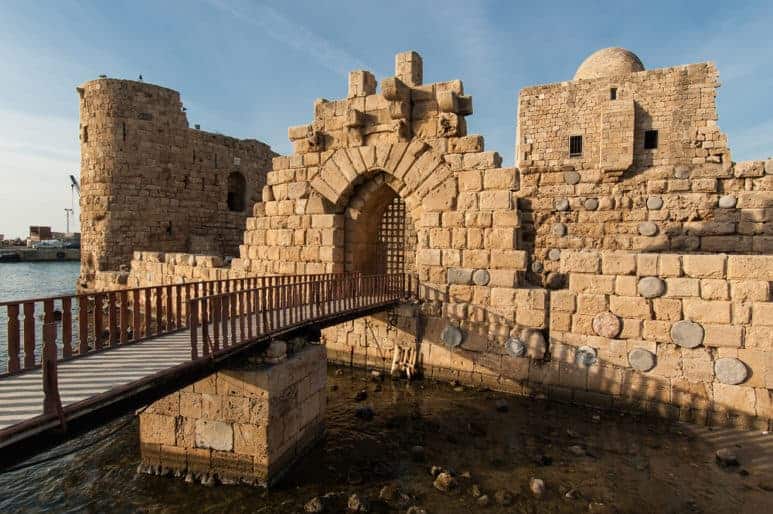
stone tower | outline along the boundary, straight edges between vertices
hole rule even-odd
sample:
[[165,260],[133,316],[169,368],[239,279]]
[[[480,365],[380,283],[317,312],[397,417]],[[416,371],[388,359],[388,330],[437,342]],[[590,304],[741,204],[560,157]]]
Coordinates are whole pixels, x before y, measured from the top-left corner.
[[121,279],[124,266],[128,265],[134,250],[205,253],[224,257],[236,255],[246,219],[265,182],[265,174],[274,155],[269,146],[256,140],[241,140],[190,128],[178,91],[138,81],[101,78],[86,83],[77,89],[80,99],[82,261],[80,286],[84,288],[105,287]]

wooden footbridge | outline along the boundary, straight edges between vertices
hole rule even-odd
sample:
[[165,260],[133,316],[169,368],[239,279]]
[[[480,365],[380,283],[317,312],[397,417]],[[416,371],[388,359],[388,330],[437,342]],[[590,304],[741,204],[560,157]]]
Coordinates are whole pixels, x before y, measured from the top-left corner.
[[327,326],[389,308],[404,299],[418,284],[411,275],[366,275],[342,274],[270,276],[126,289],[99,293],[4,302],[0,306],[7,314],[7,331],[4,335],[7,342],[6,371],[0,374],[0,462],[0,468],[84,429],[92,428],[141,403],[151,401],[188,384],[215,370],[219,363],[261,343],[310,326]]

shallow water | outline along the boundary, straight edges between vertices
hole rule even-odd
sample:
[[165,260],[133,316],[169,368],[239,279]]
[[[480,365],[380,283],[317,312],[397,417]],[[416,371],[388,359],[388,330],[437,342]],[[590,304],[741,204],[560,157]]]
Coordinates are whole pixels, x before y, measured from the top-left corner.
[[[80,263],[75,261],[58,261],[54,262],[36,262],[0,263],[0,302],[38,298],[62,295],[71,295],[75,293],[76,283],[80,268]],[[7,312],[5,307],[0,307],[0,372],[5,372],[7,364]],[[36,352],[39,358],[42,345],[42,321],[36,324]],[[74,311],[73,327],[77,327],[77,309],[73,306]],[[38,318],[42,320],[41,306],[37,304]],[[54,308],[61,309],[61,304],[57,301]]]
[[[341,493],[326,512],[344,512],[346,498],[354,492],[371,500],[371,512],[406,512],[407,508],[379,501],[379,492],[386,484],[395,484],[410,497],[410,505],[421,505],[429,514],[540,512],[612,512],[705,513],[770,512],[773,504],[771,481],[771,436],[751,432],[717,431],[522,398],[507,398],[508,412],[497,412],[496,403],[503,395],[431,382],[373,382],[365,372],[342,370],[338,376],[331,366],[328,375],[327,433],[324,441],[294,467],[277,487],[269,491],[243,486],[208,487],[188,484],[178,479],[135,474],[139,458],[136,422],[129,416],[68,443],[68,447],[91,444],[89,448],[54,462],[0,475],[0,512],[159,512],[170,513],[220,512],[299,513],[310,498],[328,493]],[[433,464],[454,470],[460,485],[452,494],[434,490],[429,469]],[[741,468],[722,469],[713,461],[717,444],[730,445],[738,451]],[[534,498],[527,487],[531,476],[545,480],[546,492],[541,499]],[[483,510],[469,491],[476,483],[493,503]],[[376,416],[369,422],[354,417],[356,407],[370,405]],[[514,497],[510,506],[497,505],[493,493],[505,489]],[[425,458],[419,462],[412,458],[411,448],[416,445],[425,446]],[[368,390],[368,399],[355,403],[354,394],[363,388]],[[580,444],[587,454],[578,456],[567,449]],[[105,435],[128,420],[130,424],[113,435]],[[564,496],[568,490],[575,490],[572,500]]]

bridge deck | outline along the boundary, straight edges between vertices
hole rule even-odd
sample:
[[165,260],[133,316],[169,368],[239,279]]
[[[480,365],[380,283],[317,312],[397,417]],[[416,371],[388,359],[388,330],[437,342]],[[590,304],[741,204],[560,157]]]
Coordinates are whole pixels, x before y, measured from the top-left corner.
[[[63,407],[89,398],[105,392],[113,388],[134,382],[190,360],[191,354],[190,331],[186,330],[153,338],[130,345],[110,349],[60,363],[58,367],[59,389]],[[0,379],[0,430],[43,414],[42,368]]]
[[[189,365],[197,362],[191,360],[191,331],[187,327],[176,332],[164,334],[131,344],[108,348],[58,363],[58,388],[66,420],[84,413],[93,406],[74,405],[102,395],[111,397],[101,404],[117,401],[119,396],[131,396],[147,386],[148,379],[169,375],[181,365]],[[269,329],[263,326],[262,313],[251,315],[255,332],[254,341],[306,325],[318,324],[324,326],[340,321],[342,316],[357,317],[383,308],[394,303],[395,299],[386,301],[373,296],[363,296],[359,307],[353,307],[344,300],[323,301],[325,315],[320,315],[321,304],[298,306],[293,308],[272,310],[268,315]],[[43,414],[44,392],[42,388],[43,372],[40,367],[0,378],[0,436],[4,429],[16,430],[22,423],[38,420]],[[238,351],[251,345],[242,343],[229,347]],[[199,356],[203,355],[203,341],[197,343]],[[31,427],[25,432],[34,433],[39,427]],[[243,318],[236,315],[235,325]],[[287,321],[295,318],[294,324]],[[243,317],[246,324],[248,315]],[[52,419],[54,427],[58,423]]]

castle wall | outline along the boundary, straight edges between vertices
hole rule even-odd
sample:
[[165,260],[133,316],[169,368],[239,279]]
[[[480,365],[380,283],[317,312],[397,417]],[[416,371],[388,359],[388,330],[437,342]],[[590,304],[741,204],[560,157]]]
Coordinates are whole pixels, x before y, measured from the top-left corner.
[[[145,83],[111,79],[99,79],[80,86],[81,194],[82,257],[81,284],[92,288],[100,273],[116,272],[129,265],[134,250],[210,253],[222,256],[236,256],[244,227],[244,222],[265,183],[265,172],[274,154],[267,145],[255,140],[241,140],[189,128],[179,95],[176,91]],[[239,194],[232,200],[237,202],[229,207],[229,179],[238,178],[237,173],[244,177],[243,204],[238,211]]]
[[[773,205],[773,162],[755,161],[733,164],[726,139],[716,124],[715,91],[719,84],[715,67],[710,62],[587,80],[579,80],[526,88],[520,93],[516,150],[521,186],[518,203],[522,218],[519,245],[533,251],[533,282],[544,283],[548,272],[557,271],[561,250],[585,248],[653,252],[687,252],[770,253],[773,249],[773,230],[769,223]],[[570,138],[573,134],[583,136],[582,156],[570,156]],[[658,130],[657,149],[644,149],[645,130]],[[610,99],[610,89],[616,87],[616,99]]]
[[[378,95],[374,78],[368,71],[351,72],[347,99],[317,101],[312,123],[288,129],[294,154],[274,158],[261,197],[247,220],[239,255],[228,268],[194,255],[143,253],[132,262],[129,284],[263,275],[369,271],[376,251],[370,237],[391,194],[404,201],[413,244],[407,246],[406,269],[421,280],[417,304],[324,329],[329,360],[390,370],[394,354],[413,350],[417,367],[427,376],[511,392],[715,424],[770,427],[773,353],[770,336],[772,252],[773,160],[732,163],[724,137],[717,128],[714,98],[717,79],[713,65],[704,64],[528,88],[520,95],[518,168],[502,168],[498,153],[484,150],[483,138],[466,132],[465,118],[473,108],[459,81],[422,85],[421,59],[410,51],[396,57],[396,76],[383,80]],[[583,134],[583,156],[569,157],[569,135]],[[643,130],[658,129],[658,149],[643,149]],[[617,87],[617,99],[609,99],[612,86]]]

